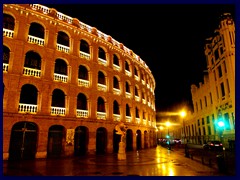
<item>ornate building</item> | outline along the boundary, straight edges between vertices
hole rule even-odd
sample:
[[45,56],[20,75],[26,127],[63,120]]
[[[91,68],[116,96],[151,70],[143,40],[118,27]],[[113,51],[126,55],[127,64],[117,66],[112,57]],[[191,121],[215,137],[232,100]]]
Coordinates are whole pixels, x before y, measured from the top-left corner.
[[[230,13],[225,13],[220,18],[220,24],[218,29],[214,33],[213,37],[206,39],[205,52],[207,63],[207,70],[204,77],[204,83],[199,83],[199,88],[195,85],[191,86],[192,99],[194,107],[194,111],[186,125],[185,130],[187,133],[188,138],[190,142],[199,143],[201,144],[208,140],[221,140],[226,147],[228,144],[228,140],[235,140],[235,25]],[[219,124],[220,121],[223,124]]]
[[107,153],[118,152],[120,137],[115,132],[116,123],[123,122],[128,127],[126,133],[126,150],[129,151],[156,146],[156,139],[155,128],[156,124],[155,107],[155,97],[154,93],[155,85],[154,77],[148,67],[142,59],[132,51],[108,35],[76,19],[63,14],[54,9],[37,4],[3,4],[3,159],[27,159],[72,156],[77,156],[88,153]]

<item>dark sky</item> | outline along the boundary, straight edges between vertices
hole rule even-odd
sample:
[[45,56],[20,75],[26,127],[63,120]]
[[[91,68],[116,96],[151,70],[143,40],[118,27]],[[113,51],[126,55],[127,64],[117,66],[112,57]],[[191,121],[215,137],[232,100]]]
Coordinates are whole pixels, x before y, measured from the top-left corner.
[[50,5],[48,4],[45,6],[52,7],[65,14],[78,19],[82,22],[96,28],[106,34],[107,34],[130,49],[144,60],[152,72],[156,82],[155,97],[156,111],[172,111],[184,105],[192,107],[191,93],[190,89],[192,83],[198,86],[199,82],[203,82],[203,71],[206,70],[206,59],[204,53],[204,43],[206,38],[211,37],[218,24],[218,18],[224,12],[229,12],[235,17],[235,6],[224,4],[220,5],[216,4],[168,4],[131,4],[133,5],[116,4],[112,5],[108,4],[94,4],[90,5],[84,4],[68,4],[60,5],[54,4]]

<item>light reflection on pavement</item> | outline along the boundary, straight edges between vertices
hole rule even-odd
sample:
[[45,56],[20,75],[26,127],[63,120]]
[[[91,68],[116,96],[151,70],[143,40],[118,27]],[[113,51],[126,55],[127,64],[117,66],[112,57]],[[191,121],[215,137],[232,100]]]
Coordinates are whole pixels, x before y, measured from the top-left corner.
[[156,146],[158,147],[149,149],[137,151],[126,152],[126,160],[117,160],[117,154],[97,155],[91,154],[87,156],[81,157],[68,158],[60,159],[45,159],[30,161],[26,161],[21,163],[17,162],[16,163],[4,162],[3,167],[3,174],[6,176],[220,176],[217,169],[212,168],[195,161],[194,161],[189,158],[184,157],[184,153],[181,151],[172,151],[167,149],[160,146]]

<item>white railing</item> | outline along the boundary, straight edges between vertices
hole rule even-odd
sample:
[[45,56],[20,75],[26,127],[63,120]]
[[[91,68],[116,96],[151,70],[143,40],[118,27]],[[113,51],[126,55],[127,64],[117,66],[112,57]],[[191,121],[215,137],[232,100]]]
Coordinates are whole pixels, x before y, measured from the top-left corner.
[[132,121],[132,117],[130,116],[126,116],[126,122],[131,122]]
[[107,60],[106,60],[99,58],[98,59],[98,63],[103,65],[106,66],[107,66]]
[[3,72],[7,72],[8,70],[8,68],[9,64],[3,63]]
[[139,76],[135,75],[134,76],[135,80],[138,81],[140,80]]
[[142,84],[145,85],[145,81],[143,80],[142,79]]
[[140,97],[139,96],[135,96],[135,101],[140,101]]
[[43,12],[45,14],[49,14],[50,13],[50,9],[48,7],[37,4],[30,4],[30,8],[31,6],[33,10],[39,10]]
[[10,37],[8,38],[13,38],[14,32],[15,31],[3,28],[3,36]]
[[127,98],[131,98],[131,93],[127,92],[125,92],[126,99]]
[[144,99],[142,99],[143,104],[146,104],[146,100]]
[[57,13],[57,17],[61,20],[63,20],[69,23],[69,24],[73,24],[72,23],[73,18],[62,13],[58,12]]
[[98,30],[97,33],[99,38],[102,38],[107,41],[108,37],[107,35]]
[[103,84],[99,84],[98,82],[98,90],[101,91],[105,91],[103,92],[107,91],[107,86]]
[[82,117],[87,118],[88,116],[88,110],[81,110],[77,109],[77,117]]
[[85,59],[90,60],[90,54],[80,51],[80,57]]
[[101,119],[106,120],[106,112],[97,112],[97,119]]
[[113,114],[113,117],[114,121],[120,121],[120,115],[118,114]]
[[81,24],[79,24],[81,29],[86,29],[90,34],[92,30],[92,27],[82,22],[79,23]]
[[130,77],[131,77],[131,72],[127,70],[125,70],[125,74]]
[[56,81],[60,81],[66,83],[68,81],[68,77],[69,76],[65,75],[54,73],[54,80]]
[[151,85],[147,84],[147,88],[150,88],[150,86]]
[[29,104],[19,103],[18,112],[23,113],[28,113],[35,114],[37,111],[37,105]]
[[136,123],[139,124],[140,124],[140,118],[134,118],[136,119]]
[[23,74],[27,76],[29,76],[40,77],[41,75],[41,70],[31,68],[25,67],[23,69]]
[[120,95],[121,91],[120,93],[120,89],[113,88],[113,94],[118,95]]
[[146,125],[147,123],[146,119],[143,119],[143,125]]
[[156,126],[156,122],[152,122],[152,127],[155,127]]
[[151,126],[152,124],[152,122],[150,121],[148,121],[148,125]]
[[59,115],[64,116],[66,113],[66,108],[58,107],[53,107],[52,105],[51,110],[51,115]]
[[88,80],[80,79],[78,79],[78,85],[80,86],[89,87],[89,83],[90,84]]
[[113,69],[117,71],[120,71],[120,66],[113,64]]
[[44,46],[45,39],[44,41],[44,39],[29,35],[28,36],[28,42],[31,43],[41,45],[39,46]]
[[151,103],[149,102],[148,101],[148,106],[151,107]]
[[70,47],[59,44],[57,44],[57,50],[62,52],[69,53],[70,51]]

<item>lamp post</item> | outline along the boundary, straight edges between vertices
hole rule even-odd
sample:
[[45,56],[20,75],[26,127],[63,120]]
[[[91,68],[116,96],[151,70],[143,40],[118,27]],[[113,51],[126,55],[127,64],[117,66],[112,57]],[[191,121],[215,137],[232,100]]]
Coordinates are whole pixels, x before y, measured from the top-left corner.
[[186,135],[185,126],[185,122],[184,118],[186,115],[186,113],[183,109],[180,113],[181,116],[183,120],[183,129],[184,137],[185,151],[185,157],[189,157],[189,151],[186,140]]
[[167,129],[168,133],[167,131],[168,144],[168,149],[171,150],[170,140],[169,131],[169,127],[171,124],[168,120],[166,123]]

